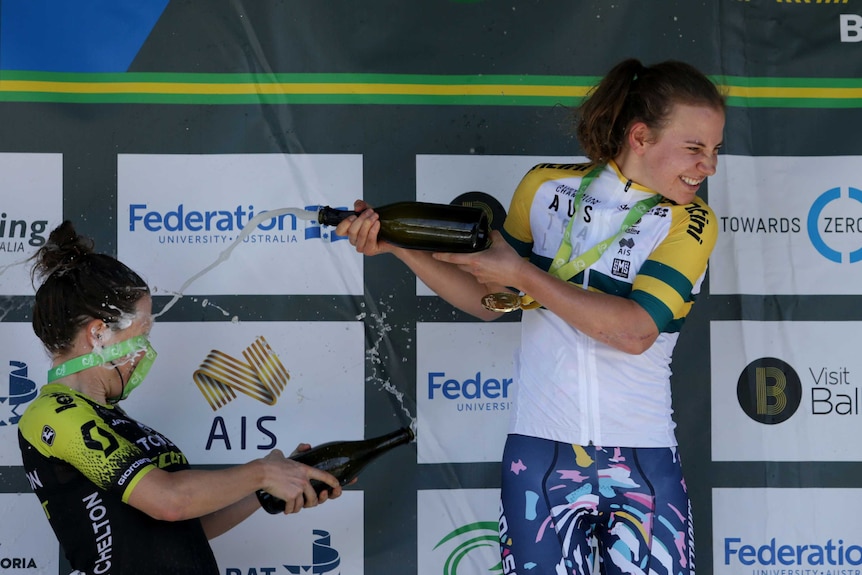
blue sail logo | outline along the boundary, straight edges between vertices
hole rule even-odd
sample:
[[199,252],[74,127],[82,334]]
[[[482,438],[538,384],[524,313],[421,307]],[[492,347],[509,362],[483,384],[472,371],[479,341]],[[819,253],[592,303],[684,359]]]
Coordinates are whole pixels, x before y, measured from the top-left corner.
[[17,424],[23,412],[23,406],[34,399],[37,394],[36,384],[28,376],[28,367],[26,363],[12,360],[8,363],[12,368],[9,374],[7,393],[9,394],[4,396],[0,395],[0,405],[4,405],[8,407],[8,414],[3,414],[0,418],[0,427]]
[[[311,573],[314,575],[320,575],[331,572],[336,569],[340,564],[340,557],[338,551],[331,546],[331,538],[328,531],[320,530],[313,530],[313,534],[318,537],[312,544],[312,565],[284,565],[288,572],[295,575],[303,573]],[[339,575],[341,571],[334,573],[331,575]]]

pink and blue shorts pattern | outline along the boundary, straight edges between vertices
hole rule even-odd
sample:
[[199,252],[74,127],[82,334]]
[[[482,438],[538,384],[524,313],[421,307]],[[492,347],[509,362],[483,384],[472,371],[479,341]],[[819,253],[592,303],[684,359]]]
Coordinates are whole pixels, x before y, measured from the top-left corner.
[[591,575],[596,566],[603,575],[694,575],[693,531],[690,505],[677,448],[633,448],[580,446],[520,435],[509,435],[503,455],[500,521],[501,554],[504,575]]

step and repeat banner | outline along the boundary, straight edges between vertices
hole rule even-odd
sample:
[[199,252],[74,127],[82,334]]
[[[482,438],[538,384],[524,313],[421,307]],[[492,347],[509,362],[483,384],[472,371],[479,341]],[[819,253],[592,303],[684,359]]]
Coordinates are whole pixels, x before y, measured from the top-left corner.
[[[521,175],[536,163],[582,161],[570,113],[590,87],[621,58],[688,60],[716,80],[728,96],[727,127],[718,172],[701,192],[714,209],[721,229],[705,287],[680,339],[673,365],[674,409],[695,519],[698,573],[722,575],[862,575],[862,469],[859,337],[862,315],[862,0],[564,1],[442,0],[422,3],[273,0],[2,0],[0,12],[0,573],[59,575],[71,571],[20,466],[16,422],[45,382],[49,359],[29,326],[34,292],[29,259],[64,218],[142,275],[153,289],[156,320],[151,339],[160,356],[145,384],[125,402],[130,414],[172,438],[196,466],[210,468],[242,463],[297,444],[370,437],[410,425],[417,440],[374,463],[340,499],[286,518],[261,512],[212,542],[223,575],[327,574],[498,575],[511,572],[498,558],[499,461],[517,388],[512,361],[521,334],[517,314],[482,324],[448,306],[391,256],[363,259],[343,239],[308,216],[321,206],[349,208],[357,197],[376,205],[402,200],[472,203],[487,209],[499,227]],[[267,344],[290,376],[269,402],[243,393],[219,403],[206,391],[206,363],[222,356],[244,364],[245,349]]]

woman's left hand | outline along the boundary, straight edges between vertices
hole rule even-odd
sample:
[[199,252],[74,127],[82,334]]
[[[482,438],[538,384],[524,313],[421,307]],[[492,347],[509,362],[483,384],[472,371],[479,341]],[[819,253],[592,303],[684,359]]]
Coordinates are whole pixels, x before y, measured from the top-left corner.
[[524,265],[531,265],[511,247],[497,230],[492,230],[490,247],[483,251],[471,253],[434,253],[433,257],[437,260],[454,264],[463,271],[473,275],[478,282],[484,284],[518,287],[518,278]]

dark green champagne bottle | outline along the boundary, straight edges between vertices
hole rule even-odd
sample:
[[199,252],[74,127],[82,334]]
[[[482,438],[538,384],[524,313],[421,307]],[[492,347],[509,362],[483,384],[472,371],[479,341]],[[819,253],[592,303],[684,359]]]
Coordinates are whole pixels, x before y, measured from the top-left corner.
[[[490,244],[490,223],[487,213],[480,208],[470,206],[404,201],[373,208],[378,213],[380,220],[379,238],[385,241],[404,248],[442,252],[472,253],[486,249]],[[358,215],[356,211],[340,210],[325,206],[318,211],[318,223],[334,226],[351,215]]]
[[[329,472],[337,478],[341,485],[345,485],[354,479],[370,463],[385,453],[400,445],[409,443],[415,436],[411,429],[405,427],[382,436],[362,440],[348,441],[337,441],[321,444],[307,451],[296,454],[291,459]],[[285,502],[261,489],[256,493],[262,507],[270,514],[284,513]],[[315,480],[311,480],[312,485],[318,495],[329,488],[328,484]]]

